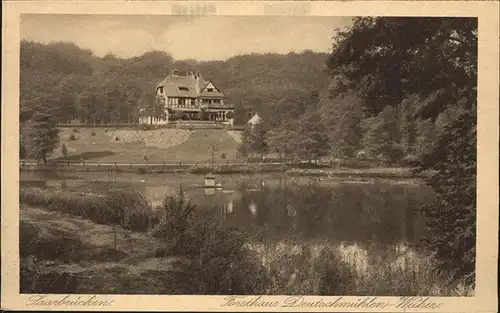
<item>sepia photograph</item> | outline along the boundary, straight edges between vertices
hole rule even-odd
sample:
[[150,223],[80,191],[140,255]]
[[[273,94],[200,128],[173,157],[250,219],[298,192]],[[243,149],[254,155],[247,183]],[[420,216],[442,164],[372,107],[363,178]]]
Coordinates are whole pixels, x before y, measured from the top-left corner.
[[[494,194],[483,188],[499,177],[478,176],[478,169],[485,171],[485,139],[498,139],[498,123],[487,129],[485,111],[498,108],[498,95],[485,88],[498,88],[498,80],[485,82],[485,61],[478,61],[487,38],[498,40],[498,33],[483,37],[484,21],[473,14],[449,16],[366,15],[306,14],[310,7],[297,4],[291,14],[267,14],[220,11],[217,6],[199,6],[196,14],[179,5],[169,12],[133,11],[126,9],[103,13],[20,11],[17,28],[11,28],[9,46],[2,54],[14,81],[3,81],[2,90],[15,90],[19,111],[9,110],[12,133],[2,129],[3,152],[8,140],[19,152],[11,166],[2,156],[2,168],[15,172],[19,179],[2,179],[2,194],[6,193],[19,209],[10,209],[2,202],[2,235],[17,233],[12,249],[2,240],[2,263],[12,267],[2,271],[4,289],[8,280],[27,307],[111,307],[113,296],[221,296],[213,308],[310,308],[358,310],[445,310],[444,298],[490,302],[485,260],[497,257],[484,249],[486,239],[498,236],[496,208],[479,200]],[[179,297],[178,307],[200,310],[203,301]],[[159,300],[143,298],[134,310]],[[8,111],[2,95],[2,117]],[[489,271],[496,277],[496,260]],[[489,65],[498,68],[498,59]]]

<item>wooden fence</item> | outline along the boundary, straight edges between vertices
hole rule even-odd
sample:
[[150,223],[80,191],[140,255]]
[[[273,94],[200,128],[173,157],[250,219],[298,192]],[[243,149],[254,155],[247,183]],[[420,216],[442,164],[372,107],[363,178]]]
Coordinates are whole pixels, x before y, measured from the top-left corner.
[[172,123],[155,125],[145,124],[132,124],[128,123],[114,124],[83,124],[85,123],[77,124],[65,124],[63,123],[57,124],[57,127],[62,128],[134,128],[146,130],[151,129],[214,129],[238,130],[239,131],[244,129],[244,125],[230,125],[218,123],[206,123],[188,122],[184,122],[178,123],[174,122]]

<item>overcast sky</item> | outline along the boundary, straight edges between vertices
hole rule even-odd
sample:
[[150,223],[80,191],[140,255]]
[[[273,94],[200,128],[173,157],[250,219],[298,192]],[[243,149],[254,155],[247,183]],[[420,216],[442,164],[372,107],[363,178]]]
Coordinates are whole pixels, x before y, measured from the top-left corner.
[[239,54],[274,52],[278,53],[299,52],[308,49],[319,52],[328,52],[331,47],[331,37],[335,35],[335,28],[343,28],[350,24],[351,19],[342,17],[256,16],[210,16],[200,17],[144,15],[45,15],[23,15],[21,19],[21,35],[23,39],[46,43],[53,41],[71,41],[83,48],[89,49],[99,56],[111,53],[121,57],[138,56],[147,51],[156,50],[168,51],[175,59],[220,60]]

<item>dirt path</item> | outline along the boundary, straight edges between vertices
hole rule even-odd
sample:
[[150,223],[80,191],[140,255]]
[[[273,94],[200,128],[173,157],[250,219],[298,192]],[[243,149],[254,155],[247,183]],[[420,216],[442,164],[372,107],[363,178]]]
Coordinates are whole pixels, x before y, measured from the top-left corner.
[[240,144],[242,143],[242,137],[241,132],[233,131],[228,131],[227,133],[231,136],[232,136],[235,141]]

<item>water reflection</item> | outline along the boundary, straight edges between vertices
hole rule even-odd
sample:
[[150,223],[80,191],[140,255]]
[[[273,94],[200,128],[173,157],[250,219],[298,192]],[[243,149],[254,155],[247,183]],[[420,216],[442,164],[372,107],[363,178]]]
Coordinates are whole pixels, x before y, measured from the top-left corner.
[[257,215],[257,207],[255,203],[251,202],[248,207],[253,217],[256,217]]
[[204,195],[207,196],[212,196],[216,194],[216,190],[213,188],[204,188]]
[[[199,176],[175,176],[171,175],[140,177],[132,175],[94,177],[95,172],[91,178],[64,176],[37,178],[41,185],[52,185],[53,180],[66,180],[68,188],[83,191],[108,190],[115,187],[132,186],[143,193],[153,203],[159,204],[166,195],[172,195],[178,192],[180,184],[184,186],[186,196],[195,204],[200,213],[223,217],[225,225],[243,230],[258,242],[277,242],[284,239],[305,242],[316,242],[326,240],[330,242],[355,244],[364,249],[372,249],[374,243],[388,245],[416,242],[425,234],[424,220],[418,209],[431,200],[433,195],[430,189],[417,185],[392,184],[380,182],[371,182],[367,184],[343,182],[336,179],[325,178],[324,180],[286,177],[282,175],[270,176],[225,176],[217,177],[220,188],[200,188],[204,178]],[[34,177],[25,177],[24,181],[35,180]]]
[[379,184],[367,185],[343,184],[333,187],[313,183],[308,185],[284,187],[263,187],[257,190],[240,185],[238,198],[233,199],[234,213],[227,221],[228,225],[240,228],[257,237],[270,239],[289,238],[296,238],[300,240],[314,240],[333,239],[339,242],[356,242],[362,244],[380,243],[391,245],[403,242],[415,242],[425,234],[425,225],[418,208],[430,198],[429,190],[397,185]]

